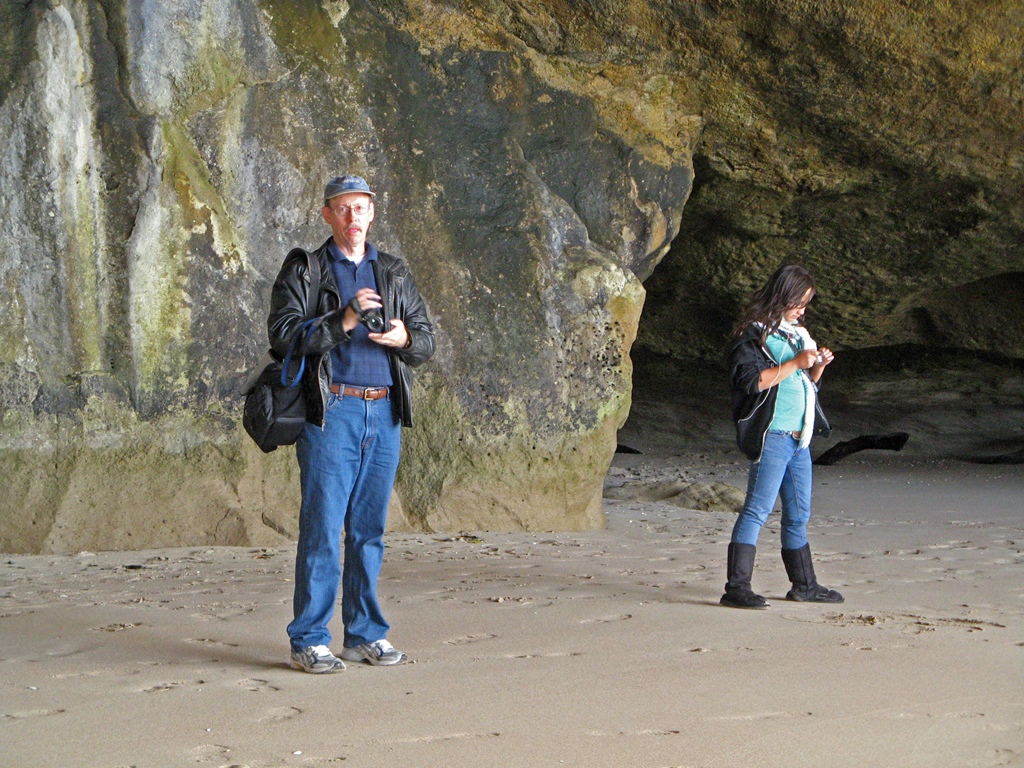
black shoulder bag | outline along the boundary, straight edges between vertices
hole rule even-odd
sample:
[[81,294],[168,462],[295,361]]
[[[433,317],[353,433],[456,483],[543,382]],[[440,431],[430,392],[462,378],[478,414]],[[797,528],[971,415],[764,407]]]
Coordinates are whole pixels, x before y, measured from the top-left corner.
[[278,446],[294,444],[302,432],[306,419],[306,400],[302,379],[306,364],[305,355],[295,355],[300,340],[311,332],[316,322],[320,279],[320,268],[318,260],[313,254],[304,251],[307,260],[310,280],[306,300],[304,321],[294,335],[284,360],[277,360],[271,351],[266,354],[243,390],[245,400],[242,419],[245,430],[264,453],[273,452]]

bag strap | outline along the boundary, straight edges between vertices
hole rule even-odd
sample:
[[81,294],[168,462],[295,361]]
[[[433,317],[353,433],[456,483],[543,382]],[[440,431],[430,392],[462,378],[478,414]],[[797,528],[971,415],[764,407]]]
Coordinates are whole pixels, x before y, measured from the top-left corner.
[[302,250],[307,259],[308,271],[310,278],[306,299],[306,319],[309,320],[317,316],[318,299],[320,290],[321,276],[319,260],[313,253],[299,248],[294,250]]
[[[803,351],[804,347],[798,347],[789,334],[784,334],[789,345],[796,355],[798,355]],[[820,385],[812,380],[806,369],[800,369],[801,373],[803,374],[816,390],[820,389]]]
[[318,303],[321,279],[321,273],[319,261],[315,254],[300,248],[295,248],[289,253],[289,257],[296,256],[300,252],[306,256],[309,279],[305,304],[305,320],[293,337],[282,365],[280,381],[283,386],[290,387],[297,386],[301,379],[305,369],[306,361],[305,355],[301,356],[298,371],[290,382],[288,373],[293,356],[297,349],[298,342],[304,335],[306,343],[322,320],[318,315]]

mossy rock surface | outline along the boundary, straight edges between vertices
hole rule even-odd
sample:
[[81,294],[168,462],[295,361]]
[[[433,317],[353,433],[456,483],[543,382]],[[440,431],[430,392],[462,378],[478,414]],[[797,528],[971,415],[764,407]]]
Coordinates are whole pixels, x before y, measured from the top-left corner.
[[13,474],[0,533],[0,549],[25,551],[212,543],[245,544],[294,535],[295,471],[286,451],[263,457],[239,430],[239,386],[264,351],[268,294],[284,254],[327,238],[318,212],[324,181],[344,169],[362,174],[380,191],[372,241],[409,260],[438,328],[439,353],[418,375],[416,427],[408,433],[392,520],[400,528],[589,527],[601,525],[600,487],[632,399],[633,349],[680,367],[693,359],[713,368],[739,303],[782,260],[806,262],[820,279],[810,322],[821,340],[843,353],[902,344],[1021,357],[1019,301],[1024,223],[1020,42],[1018,3],[995,0],[979,11],[952,5],[843,2],[577,3],[225,0],[71,0],[57,4],[9,3],[0,12],[0,334],[1,462]]

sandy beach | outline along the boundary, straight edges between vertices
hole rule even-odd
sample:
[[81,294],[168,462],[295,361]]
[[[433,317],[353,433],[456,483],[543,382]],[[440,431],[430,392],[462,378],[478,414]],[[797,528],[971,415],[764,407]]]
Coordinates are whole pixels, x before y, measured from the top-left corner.
[[[583,533],[391,534],[381,588],[395,644],[409,653],[413,663],[388,669],[352,664],[341,674],[317,677],[293,671],[285,664],[294,549],[195,548],[50,556],[3,555],[0,588],[0,764],[13,767],[240,766],[640,766],[654,768],[749,766],[919,767],[1024,765],[1024,529],[1020,501],[1024,469],[864,454],[816,470],[815,513],[810,532],[820,580],[847,596],[840,606],[785,602],[788,585],[778,553],[777,514],[762,534],[754,587],[772,601],[769,611],[744,611],[719,607],[732,513],[691,510],[668,503],[607,499],[608,529]],[[616,455],[608,487],[676,479],[744,485],[745,467],[734,450],[676,455]]]

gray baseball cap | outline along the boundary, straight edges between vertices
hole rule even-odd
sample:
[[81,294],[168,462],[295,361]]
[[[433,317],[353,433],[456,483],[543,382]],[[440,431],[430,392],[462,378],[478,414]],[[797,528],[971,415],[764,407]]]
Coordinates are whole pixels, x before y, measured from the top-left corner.
[[369,186],[365,179],[357,175],[345,174],[334,178],[325,186],[324,199],[325,204],[332,198],[342,194],[354,192],[366,194],[371,197],[375,197],[375,193],[371,191]]

